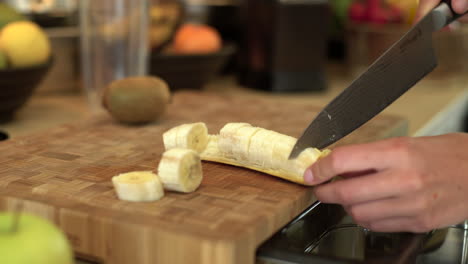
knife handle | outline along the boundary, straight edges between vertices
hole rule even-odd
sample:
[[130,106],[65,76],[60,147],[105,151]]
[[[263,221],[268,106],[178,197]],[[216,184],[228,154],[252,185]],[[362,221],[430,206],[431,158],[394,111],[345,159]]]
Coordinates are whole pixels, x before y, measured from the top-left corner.
[[451,16],[448,20],[446,24],[447,25],[451,23],[461,17],[467,14],[468,14],[468,11],[464,12],[466,13],[459,14],[454,11],[452,7],[451,0],[443,0],[440,2],[447,4],[451,12]]

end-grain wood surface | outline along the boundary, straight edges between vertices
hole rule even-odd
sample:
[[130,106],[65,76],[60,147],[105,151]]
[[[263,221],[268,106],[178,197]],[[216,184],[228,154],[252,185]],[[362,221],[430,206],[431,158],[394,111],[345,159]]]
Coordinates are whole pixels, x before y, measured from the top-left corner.
[[[45,133],[21,137],[0,143],[0,208],[4,210],[14,210],[20,202],[24,211],[45,217],[53,221],[67,234],[77,255],[100,262],[124,264],[133,263],[197,263],[210,264],[253,263],[255,259],[255,250],[264,241],[308,206],[315,201],[310,188],[291,183],[262,173],[227,165],[203,162],[204,179],[199,189],[189,194],[166,192],[164,198],[155,202],[135,203],[118,200],[111,183],[111,177],[120,173],[136,170],[155,170],[163,151],[162,133],[172,127],[185,123],[202,121],[206,123],[211,134],[217,133],[226,122],[245,122],[298,137],[319,109],[315,105],[284,103],[280,98],[272,99],[226,96],[193,92],[180,92],[175,95],[163,120],[143,126],[130,126],[119,124],[106,114],[96,116],[85,121],[58,127]],[[341,144],[362,142],[404,134],[408,124],[400,118],[391,116],[379,116],[340,142]]]

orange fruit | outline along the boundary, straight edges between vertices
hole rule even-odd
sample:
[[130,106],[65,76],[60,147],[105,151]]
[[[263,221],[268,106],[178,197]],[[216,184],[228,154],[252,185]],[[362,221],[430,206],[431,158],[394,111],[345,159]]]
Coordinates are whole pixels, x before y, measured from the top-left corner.
[[222,45],[222,41],[220,35],[217,30],[210,26],[201,24],[183,24],[177,31],[174,38],[173,45],[173,51],[177,53],[210,53],[218,51]]

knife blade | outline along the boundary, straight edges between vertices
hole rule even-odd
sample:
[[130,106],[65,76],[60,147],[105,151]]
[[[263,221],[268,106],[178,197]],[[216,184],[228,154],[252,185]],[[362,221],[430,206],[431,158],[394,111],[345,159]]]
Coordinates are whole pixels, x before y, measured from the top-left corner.
[[449,2],[443,2],[426,15],[385,52],[362,74],[356,79],[340,94],[334,99],[316,116],[297,141],[290,154],[288,159],[295,158],[303,150],[309,147],[324,148],[339,140],[361,126],[382,111],[429,73],[437,66],[437,61],[432,44],[432,33],[439,30],[463,15],[453,12]]

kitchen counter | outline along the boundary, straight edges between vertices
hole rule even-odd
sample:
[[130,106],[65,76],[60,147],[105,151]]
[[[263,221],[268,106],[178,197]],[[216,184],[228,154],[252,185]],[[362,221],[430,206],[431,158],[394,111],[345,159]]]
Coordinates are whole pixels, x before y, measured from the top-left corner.
[[[424,80],[419,83],[390,106],[382,113],[396,115],[406,118],[409,122],[409,135],[414,136],[433,135],[456,131],[460,131],[462,126],[462,120],[468,108],[468,75],[441,80],[434,80],[430,79]],[[5,131],[12,137],[43,131],[54,126],[82,119],[91,114],[87,106],[85,97],[78,93],[72,93],[58,94],[36,95],[18,112],[14,121],[6,124],[0,124],[0,130]],[[323,92],[277,94],[251,89],[237,85],[232,77],[222,77],[210,83],[204,88],[206,91],[243,96],[260,97],[271,97],[286,101],[309,102],[314,105],[324,106],[330,101],[343,89],[350,83],[350,78],[341,70],[333,69],[333,76],[342,76],[335,77],[329,81],[329,88]]]

